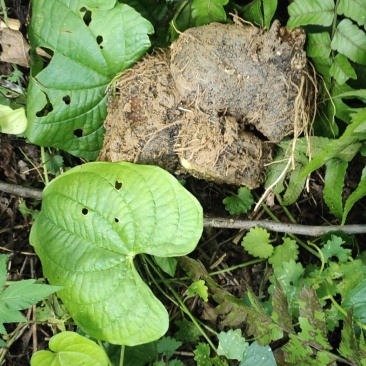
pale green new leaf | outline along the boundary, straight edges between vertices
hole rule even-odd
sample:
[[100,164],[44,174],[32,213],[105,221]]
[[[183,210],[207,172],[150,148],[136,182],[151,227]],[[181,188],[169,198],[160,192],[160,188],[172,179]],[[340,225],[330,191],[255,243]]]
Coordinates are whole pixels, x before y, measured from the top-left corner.
[[238,194],[236,195],[230,196],[223,199],[223,203],[225,204],[225,209],[232,215],[236,215],[248,212],[254,203],[253,195],[252,194],[250,190],[246,187],[240,187],[238,190]]
[[345,242],[340,237],[333,235],[332,235],[330,240],[328,240],[321,250],[324,258],[324,261],[327,262],[329,258],[336,257],[337,257],[340,263],[345,263],[350,258],[352,251],[349,249],[343,248],[342,245]]
[[150,46],[149,34],[153,33],[153,26],[129,5],[118,3],[110,10],[91,10],[90,15],[83,0],[71,1],[67,0],[41,0],[33,2],[31,23],[28,31],[32,48],[41,47],[53,55],[49,64],[39,73],[39,62],[34,63],[29,83],[27,102],[27,115],[29,123],[27,130],[27,136],[31,142],[43,146],[58,147],[72,154],[95,160],[102,145],[104,132],[103,123],[107,113],[107,86],[116,74],[129,67],[144,54]]
[[333,61],[333,62],[330,68],[330,76],[334,77],[334,78],[338,83],[339,85],[343,85],[347,80],[352,79],[357,79],[357,77],[356,73],[354,69],[346,57],[342,54],[337,54]]
[[362,176],[360,182],[359,182],[357,187],[348,198],[344,206],[344,210],[342,218],[342,225],[344,224],[349,213],[355,203],[365,196],[366,196],[366,168],[364,168],[362,172]]
[[263,346],[259,345],[257,341],[254,341],[245,351],[242,361],[239,366],[255,365],[266,366],[276,366],[277,364],[274,355],[270,346]]
[[246,251],[250,254],[255,257],[264,258],[268,258],[272,255],[273,251],[273,247],[270,243],[270,236],[268,232],[264,229],[259,227],[255,227],[250,229],[250,230],[245,236],[242,241],[242,245]]
[[99,162],[85,164],[74,168],[53,180],[44,190],[42,210],[32,228],[30,240],[41,260],[44,273],[52,284],[65,287],[58,293],[74,320],[88,335],[114,344],[135,345],[153,341],[163,336],[168,327],[169,319],[166,309],[139,276],[134,264],[134,257],[141,253],[165,257],[185,255],[195,248],[201,235],[203,227],[203,217],[202,208],[198,202],[175,178],[161,168],[153,166],[136,165],[124,162],[116,163]]
[[330,55],[331,51],[331,46],[330,48],[331,41],[330,36],[328,32],[322,32],[320,33],[309,33],[307,36],[307,46],[306,50],[307,54],[308,57],[317,58],[323,58],[327,59]]
[[264,24],[267,29],[270,29],[270,24],[273,17],[275,13],[277,8],[278,2],[277,0],[262,0],[263,12],[264,20]]
[[351,19],[355,21],[361,26],[365,25],[366,23],[366,2],[363,0],[340,0],[337,9],[337,13]]
[[323,197],[331,213],[338,218],[342,218],[343,210],[342,193],[346,171],[348,166],[348,163],[344,161],[340,161],[339,159],[333,158],[326,163],[326,171],[324,179],[324,184]]
[[343,19],[338,25],[335,33],[331,43],[332,50],[336,50],[347,57],[351,60],[362,65],[366,65],[366,33],[362,30],[349,19]]
[[8,134],[21,134],[26,130],[27,126],[27,119],[25,113],[25,108],[19,108],[14,110],[8,106],[4,105],[0,105],[0,132]]
[[342,303],[342,307],[348,312],[352,307],[353,311],[353,317],[365,325],[366,325],[366,314],[365,310],[366,306],[366,280],[361,281],[347,296]]
[[292,29],[292,28],[306,25],[310,24],[314,25],[329,26],[332,24],[334,16],[334,0],[295,0],[290,4],[288,8],[288,12],[290,17],[286,26]]
[[208,300],[208,288],[205,284],[205,281],[203,280],[197,280],[199,281],[195,281],[188,287],[187,291],[187,295],[190,297],[196,296],[196,295],[200,296],[203,300],[203,301],[207,302]]
[[192,16],[196,22],[196,26],[199,26],[213,22],[222,22],[226,21],[226,13],[223,7],[225,5],[228,3],[228,0],[193,0],[192,5]]
[[296,261],[298,257],[299,252],[298,247],[295,240],[291,239],[287,237],[283,239],[283,244],[274,247],[274,250],[272,255],[268,260],[269,263],[275,268],[282,266],[283,263],[288,262],[292,260]]
[[58,334],[52,337],[49,343],[49,347],[50,351],[46,351],[44,350],[36,352],[32,357],[31,362],[31,366],[68,366],[72,365],[95,366],[108,366],[110,363],[105,351],[101,347],[91,340],[84,337],[74,332],[67,331]]
[[244,355],[244,351],[248,348],[249,344],[242,335],[240,329],[233,330],[231,329],[226,332],[220,332],[218,336],[219,344],[217,350],[217,354],[225,357],[229,359],[241,361]]

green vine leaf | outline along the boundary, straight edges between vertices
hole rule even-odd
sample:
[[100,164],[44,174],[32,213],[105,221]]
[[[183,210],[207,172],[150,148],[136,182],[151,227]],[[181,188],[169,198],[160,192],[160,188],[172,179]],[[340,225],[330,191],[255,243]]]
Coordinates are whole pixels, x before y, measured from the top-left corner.
[[255,365],[268,366],[276,366],[277,364],[276,359],[275,361],[274,355],[270,346],[263,346],[259,345],[257,341],[254,341],[245,351],[242,361],[239,366]]
[[343,85],[347,80],[352,79],[357,79],[357,75],[354,69],[351,64],[345,56],[341,54],[337,54],[333,60],[332,64],[329,71],[330,75],[331,76],[336,80],[339,85]]
[[44,189],[42,210],[31,230],[30,240],[41,260],[44,273],[52,284],[65,286],[58,294],[68,309],[75,322],[90,336],[113,343],[132,346],[156,340],[166,333],[169,321],[167,311],[140,277],[134,265],[134,257],[141,253],[165,257],[181,256],[191,252],[196,246],[201,235],[203,226],[203,213],[199,203],[174,177],[160,168],[153,166],[136,165],[124,162],[116,163],[97,162],[85,164],[72,169],[55,179]]
[[366,65],[366,33],[362,30],[349,19],[343,19],[338,25],[335,33],[331,43],[332,50],[336,50],[340,53],[346,56],[351,60],[362,65]]
[[251,228],[249,232],[245,236],[242,241],[242,245],[247,252],[253,256],[261,258],[268,258],[272,255],[273,251],[273,247],[270,243],[270,236],[268,232],[264,229],[259,227],[254,227],[256,228]]
[[324,180],[324,184],[323,197],[331,213],[338,218],[342,218],[343,212],[342,192],[343,188],[346,171],[348,166],[347,162],[337,159],[333,158],[326,163],[326,171]]
[[295,240],[293,240],[287,237],[283,239],[283,244],[274,247],[273,255],[269,258],[268,262],[273,266],[273,268],[281,267],[283,263],[288,262],[292,260],[296,261],[298,258],[299,250]]
[[49,343],[49,347],[51,351],[42,350],[35,353],[32,357],[31,362],[31,366],[46,366],[50,365],[55,366],[84,365],[82,366],[108,366],[110,363],[105,351],[98,345],[94,342],[74,332],[65,331],[52,337]]
[[342,218],[342,225],[344,224],[349,213],[352,208],[356,202],[365,196],[366,196],[366,168],[363,168],[361,179],[357,187],[348,198],[346,202],[345,203],[344,210]]
[[332,235],[330,240],[328,240],[321,250],[323,254],[325,263],[329,259],[333,257],[337,257],[340,263],[345,263],[350,258],[352,251],[349,249],[343,248],[342,245],[345,242],[340,237],[333,235]]
[[291,29],[295,27],[302,26],[310,24],[315,25],[329,26],[332,24],[334,16],[334,0],[295,0],[290,4],[288,8],[288,12],[290,17],[288,21],[287,26]]
[[246,187],[240,187],[238,190],[238,194],[227,197],[223,199],[223,203],[225,204],[225,209],[232,215],[237,215],[248,212],[251,208],[254,203],[253,195],[252,194],[250,190]]
[[[119,3],[109,10],[99,10],[88,8],[87,1],[79,0],[74,1],[62,0],[49,1],[41,0],[33,2],[32,17],[29,32],[30,42],[33,49],[40,46],[52,55],[51,62],[39,73],[39,61],[34,63],[29,83],[27,103],[27,115],[29,123],[26,135],[33,144],[56,147],[75,155],[91,160],[96,158],[102,145],[104,132],[103,123],[107,112],[106,107],[107,101],[106,88],[116,74],[129,67],[144,54],[150,46],[149,34],[153,33],[153,26],[129,5]],[[94,5],[102,2],[95,0]]]
[[196,26],[199,26],[213,22],[222,22],[226,21],[226,13],[223,6],[227,4],[229,0],[193,0],[192,5],[192,16],[196,23]]
[[364,26],[366,23],[366,16],[365,18],[366,10],[366,3],[362,0],[355,0],[351,1],[345,0],[340,0],[337,9],[337,13],[346,17],[350,18],[355,21],[360,25],[358,26]]

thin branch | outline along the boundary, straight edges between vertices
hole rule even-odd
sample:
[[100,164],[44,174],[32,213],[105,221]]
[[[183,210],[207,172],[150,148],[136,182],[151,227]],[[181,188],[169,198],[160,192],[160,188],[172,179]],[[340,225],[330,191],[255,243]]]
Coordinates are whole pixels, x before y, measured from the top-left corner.
[[210,227],[232,229],[243,229],[247,230],[253,227],[258,226],[271,231],[301,235],[312,236],[320,236],[333,231],[341,231],[350,234],[362,234],[366,233],[366,225],[348,225],[314,226],[295,224],[288,224],[267,220],[258,221],[246,220],[238,220],[227,218],[204,218],[204,227]]
[[27,188],[19,185],[11,184],[3,182],[0,182],[0,191],[2,191],[13,195],[41,200],[42,198],[42,190],[33,188]]
[[[250,220],[239,220],[227,218],[204,218],[204,227],[211,227],[227,229],[241,229],[248,230],[253,227],[259,226],[270,231],[285,233],[290,233],[299,235],[314,236],[312,237],[320,236],[332,231],[341,231],[350,234],[366,234],[366,225],[347,225],[315,226],[279,223],[274,221],[266,220],[258,220],[254,221]],[[42,190],[33,188],[26,188],[19,185],[16,185],[0,182],[0,191],[19,196],[42,200]]]

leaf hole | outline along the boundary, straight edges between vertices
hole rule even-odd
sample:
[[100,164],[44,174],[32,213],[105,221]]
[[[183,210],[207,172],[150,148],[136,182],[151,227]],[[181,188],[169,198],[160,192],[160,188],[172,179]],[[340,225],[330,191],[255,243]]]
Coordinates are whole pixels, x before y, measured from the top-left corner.
[[49,99],[47,94],[44,93],[46,99],[46,103],[44,107],[39,111],[36,114],[37,117],[45,117],[50,113],[53,111],[53,107]]
[[120,219],[116,218],[114,219],[117,224],[119,221],[119,220]]
[[74,132],[74,136],[78,137],[79,138],[83,136],[83,130],[81,129],[75,129]]
[[82,214],[85,215],[89,214],[88,213],[88,209],[87,208],[83,208],[82,210]]
[[67,95],[62,98],[62,99],[66,105],[69,105],[71,101],[71,100],[69,95]]
[[120,190],[121,189],[123,184],[121,183],[123,182],[116,181],[115,184],[115,188],[116,190]]
[[91,14],[92,15],[91,11],[85,9],[85,14],[83,16],[83,20],[86,25],[87,25],[88,27],[91,22],[92,18]]
[[103,49],[103,46],[101,45],[103,41],[103,37],[99,35],[98,35],[96,39],[97,42],[101,49]]

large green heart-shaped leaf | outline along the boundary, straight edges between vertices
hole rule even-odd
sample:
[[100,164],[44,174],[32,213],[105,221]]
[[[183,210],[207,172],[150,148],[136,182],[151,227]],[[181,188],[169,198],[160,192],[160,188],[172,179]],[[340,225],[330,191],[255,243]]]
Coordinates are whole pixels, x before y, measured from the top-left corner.
[[107,101],[106,88],[117,73],[129,67],[144,54],[150,46],[148,34],[154,33],[152,25],[130,6],[118,3],[111,9],[88,10],[88,3],[98,3],[98,1],[76,0],[33,0],[32,18],[29,33],[32,48],[41,47],[53,53],[50,64],[37,74],[39,64],[34,62],[29,83],[27,110],[29,124],[26,135],[34,144],[57,147],[76,155],[95,160],[102,145],[104,132],[103,123],[107,113],[106,106]]
[[41,260],[44,273],[51,284],[65,287],[58,293],[77,324],[89,335],[112,343],[132,346],[152,341],[162,336],[167,330],[169,319],[165,308],[155,297],[148,286],[143,282],[134,266],[133,259],[137,254],[145,253],[161,257],[184,256],[195,248],[202,232],[203,224],[202,208],[196,199],[170,174],[158,167],[138,165],[124,162],[116,163],[99,162],[86,164],[72,169],[52,181],[44,190],[42,210],[32,228],[30,240]]

